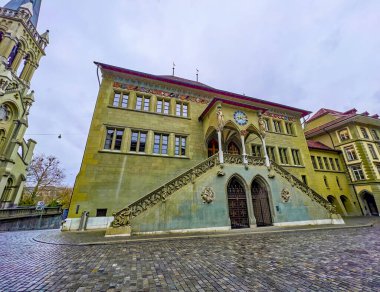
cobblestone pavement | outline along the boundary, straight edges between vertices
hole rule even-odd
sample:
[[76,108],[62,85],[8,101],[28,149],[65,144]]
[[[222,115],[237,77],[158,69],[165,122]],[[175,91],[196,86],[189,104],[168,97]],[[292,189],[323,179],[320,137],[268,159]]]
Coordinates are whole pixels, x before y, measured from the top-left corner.
[[299,231],[282,233],[247,234],[229,237],[203,238],[116,244],[112,245],[74,246],[47,244],[32,240],[47,231],[32,231],[0,233],[0,291],[235,291],[380,291],[380,223],[374,226],[361,228]]

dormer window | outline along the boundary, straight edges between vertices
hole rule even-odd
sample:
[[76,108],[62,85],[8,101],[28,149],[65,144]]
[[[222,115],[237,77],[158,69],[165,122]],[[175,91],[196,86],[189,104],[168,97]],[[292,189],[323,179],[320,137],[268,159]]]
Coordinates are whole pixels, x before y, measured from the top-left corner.
[[340,130],[338,133],[341,141],[345,141],[350,139],[350,138],[349,134],[348,129],[342,129],[344,130]]
[[360,130],[362,134],[363,138],[368,139],[369,139],[369,137],[367,131],[364,127],[360,127]]

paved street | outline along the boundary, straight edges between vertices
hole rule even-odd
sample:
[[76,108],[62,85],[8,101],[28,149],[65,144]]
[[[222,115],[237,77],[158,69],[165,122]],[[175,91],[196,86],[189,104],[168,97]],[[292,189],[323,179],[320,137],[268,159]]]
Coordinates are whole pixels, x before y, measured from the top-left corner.
[[59,237],[59,230],[0,233],[0,291],[197,291],[380,291],[380,226],[378,222],[374,227],[327,230],[315,230],[278,233],[255,234],[209,238],[183,239],[86,246],[49,244],[37,242],[32,238],[40,238],[46,235]]

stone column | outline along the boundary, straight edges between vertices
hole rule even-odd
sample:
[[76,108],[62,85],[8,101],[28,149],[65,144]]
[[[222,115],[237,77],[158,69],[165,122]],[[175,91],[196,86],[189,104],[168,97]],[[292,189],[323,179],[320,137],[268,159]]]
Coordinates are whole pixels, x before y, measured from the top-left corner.
[[240,136],[241,136],[242,150],[243,154],[242,152],[243,158],[243,164],[247,164],[248,163],[247,158],[246,150],[245,145],[245,133],[246,133],[245,131],[241,131]]
[[17,191],[17,193],[15,199],[13,203],[16,205],[18,205],[22,197],[22,195],[25,183],[25,180],[22,180]]
[[270,167],[270,162],[267,152],[266,147],[265,138],[262,138],[262,144],[264,152],[265,159],[265,163],[267,167]]
[[[11,66],[11,70],[15,73],[16,73],[24,56],[25,56],[25,51],[24,51],[21,49],[20,48]],[[19,77],[18,75],[17,77]]]
[[217,131],[218,138],[218,142],[219,150],[218,155],[219,153],[219,160],[220,164],[223,164],[224,162],[224,160],[222,148],[222,134],[220,130]]

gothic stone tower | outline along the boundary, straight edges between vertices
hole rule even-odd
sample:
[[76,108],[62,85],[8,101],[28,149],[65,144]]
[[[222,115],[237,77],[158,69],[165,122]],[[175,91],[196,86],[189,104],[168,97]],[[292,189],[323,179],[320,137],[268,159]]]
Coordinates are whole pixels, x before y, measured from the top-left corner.
[[11,0],[4,7],[0,7],[0,208],[5,208],[16,206],[20,201],[25,181],[26,169],[30,162],[36,142],[30,139],[26,142],[23,138],[28,126],[28,116],[31,106],[34,101],[34,91],[30,91],[30,82],[42,56],[45,56],[45,49],[49,42],[48,31],[41,35],[36,30],[42,0]]

